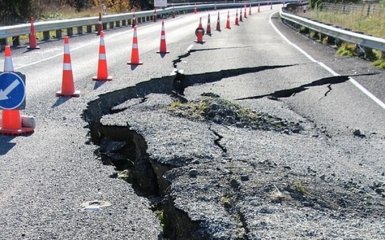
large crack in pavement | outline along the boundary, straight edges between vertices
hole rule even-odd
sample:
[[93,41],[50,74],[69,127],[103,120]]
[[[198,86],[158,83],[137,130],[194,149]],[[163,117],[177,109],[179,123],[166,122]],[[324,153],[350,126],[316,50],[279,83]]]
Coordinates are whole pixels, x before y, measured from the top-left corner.
[[[126,127],[108,126],[104,126],[100,123],[100,119],[105,115],[110,114],[117,114],[129,108],[142,104],[146,101],[146,96],[156,93],[169,95],[175,97],[180,100],[187,100],[183,97],[184,89],[195,84],[200,83],[219,81],[224,78],[262,71],[277,68],[288,67],[291,65],[281,65],[277,66],[264,66],[249,68],[232,69],[193,75],[185,75],[177,70],[175,75],[151,79],[133,86],[100,95],[97,99],[88,103],[88,107],[83,113],[83,119],[88,122],[90,130],[90,141],[95,144],[100,146],[99,152],[94,153],[100,157],[103,164],[114,165],[118,173],[110,177],[118,177],[123,179],[132,184],[138,195],[147,197],[153,205],[153,210],[159,212],[167,211],[161,215],[168,218],[160,221],[165,221],[164,228],[163,237],[174,239],[190,239],[192,233],[199,233],[197,239],[204,239],[209,238],[200,229],[199,223],[191,220],[187,214],[174,206],[173,200],[166,196],[170,184],[163,177],[164,173],[175,167],[170,165],[160,164],[150,159],[147,153],[147,146],[146,141],[143,136],[134,131],[130,130],[130,125],[127,121]],[[189,56],[192,52],[205,51],[203,50],[190,50],[173,61],[173,66],[176,68],[181,59]],[[221,137],[217,132],[211,129],[212,133],[219,138],[213,142],[225,153],[228,150],[220,144]],[[125,107],[123,103],[131,99],[136,99]]]
[[376,73],[370,73],[368,74],[346,75],[328,77],[313,81],[313,82],[301,85],[298,87],[287,89],[278,90],[271,93],[255,96],[246,97],[242,98],[234,99],[237,100],[258,99],[266,97],[275,100],[282,98],[287,98],[292,97],[299,93],[309,90],[309,88],[314,87],[316,87],[326,85],[328,89],[324,94],[324,98],[325,97],[332,91],[332,87],[330,86],[346,82],[351,78],[349,77],[358,76],[362,76],[373,75]]
[[[169,151],[170,157],[169,161],[160,160],[158,155],[150,154],[148,140],[152,141],[156,138],[167,137],[172,143],[172,135],[165,133],[152,139],[146,139],[143,134],[144,129],[139,125],[134,125],[133,119],[123,118],[118,118],[119,126],[112,124],[102,123],[101,119],[105,116],[114,117],[142,106],[150,115],[157,111],[162,101],[155,100],[156,105],[146,106],[150,95],[152,99],[155,94],[164,95],[181,102],[188,103],[188,101],[183,95],[185,88],[197,84],[219,81],[225,78],[272,69],[293,66],[291,65],[278,65],[224,70],[199,74],[187,75],[177,70],[175,75],[151,79],[133,86],[100,95],[97,99],[88,103],[88,107],[83,113],[84,120],[88,122],[90,130],[90,141],[101,147],[95,154],[100,157],[102,162],[116,167],[117,173],[111,176],[119,178],[131,183],[138,195],[148,198],[152,205],[152,210],[158,215],[163,226],[163,235],[158,239],[215,239],[214,235],[223,236],[232,231],[237,233],[230,238],[237,239],[247,239],[252,227],[246,218],[247,214],[239,209],[236,205],[244,200],[238,193],[233,193],[234,202],[234,206],[230,206],[228,219],[226,223],[231,230],[220,228],[224,226],[214,224],[214,228],[204,228],[204,223],[196,216],[181,208],[180,201],[171,190],[171,179],[187,172],[189,185],[192,179],[196,179],[206,170],[202,170],[199,164],[210,164],[216,157],[209,155],[197,156],[194,149],[186,154],[172,155],[173,147]],[[219,123],[213,123],[207,128],[211,134],[203,138],[201,144],[210,141],[206,147],[213,145],[215,149],[221,149],[219,156],[227,155],[229,151],[234,152],[228,149],[229,141],[224,141],[226,137],[212,126]],[[231,176],[231,171],[217,167],[216,171],[223,171],[230,186],[237,189],[240,185],[237,179]],[[174,125],[165,123],[157,126],[171,131]],[[176,68],[178,60],[190,55],[191,51],[182,55],[173,63]],[[231,160],[223,159],[219,165],[232,165]],[[148,121],[159,121],[165,117],[164,113],[160,114],[164,114]],[[241,176],[241,181],[245,182],[249,181],[249,175]],[[205,126],[206,123],[196,123],[192,121],[187,125],[194,125]],[[213,187],[218,189],[224,179],[218,178],[218,184]],[[185,126],[184,132],[180,132],[181,135],[188,133],[188,126]],[[197,128],[203,132],[208,130],[204,128]],[[195,164],[197,169],[191,168],[191,164]],[[142,118],[139,114],[134,118]],[[183,119],[179,122],[189,121]],[[284,124],[280,120],[278,124]],[[183,145],[189,143],[178,143]],[[187,135],[185,139],[190,139]]]
[[188,49],[188,51],[185,51],[187,52],[183,54],[178,56],[178,58],[172,61],[173,65],[174,68],[177,69],[177,64],[183,61],[181,60],[188,57],[193,53],[196,52],[210,51],[214,51],[224,49],[232,49],[243,48],[247,48],[245,47],[229,47],[227,48],[215,48],[197,49]]

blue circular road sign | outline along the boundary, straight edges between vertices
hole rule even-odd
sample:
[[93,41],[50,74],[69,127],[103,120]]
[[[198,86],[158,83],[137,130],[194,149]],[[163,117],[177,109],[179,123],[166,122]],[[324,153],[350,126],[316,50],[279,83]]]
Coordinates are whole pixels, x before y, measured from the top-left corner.
[[5,72],[0,74],[0,109],[8,110],[17,109],[25,102],[25,79],[24,75],[18,73],[10,72]]

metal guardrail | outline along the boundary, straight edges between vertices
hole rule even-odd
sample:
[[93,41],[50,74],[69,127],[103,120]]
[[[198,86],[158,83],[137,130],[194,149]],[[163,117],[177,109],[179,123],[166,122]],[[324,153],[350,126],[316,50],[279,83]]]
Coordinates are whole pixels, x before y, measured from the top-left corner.
[[287,21],[295,23],[303,26],[307,28],[325,35],[347,42],[353,43],[365,48],[381,50],[381,51],[385,52],[385,39],[380,38],[367,35],[350,31],[332,26],[321,23],[301,17],[285,12],[281,8],[280,14],[281,18]]
[[[198,11],[215,9],[232,8],[238,8],[242,7],[246,4],[248,7],[251,3],[251,6],[273,4],[278,4],[282,2],[282,0],[274,0],[270,1],[255,1],[249,2],[229,3],[207,4],[177,6],[169,7],[162,9],[157,9],[156,16],[176,14],[191,12],[196,8]],[[86,18],[81,18],[62,20],[35,22],[35,26],[36,32],[41,32],[45,33],[44,35],[49,37],[49,31],[59,31],[63,29],[69,29],[77,27],[88,26],[87,32],[91,32],[92,26],[98,25],[98,17],[88,17]],[[11,37],[17,38],[15,46],[19,41],[18,37],[22,35],[28,35],[30,32],[30,23],[22,24],[11,26],[0,27],[0,42],[6,42],[6,39]],[[118,26],[124,26],[133,19],[135,13],[123,13],[125,14],[104,15],[102,19],[104,24],[110,24],[110,28],[114,28],[114,23]],[[155,16],[154,10],[137,12],[136,11],[135,16],[140,22],[151,21]],[[289,0],[288,2],[294,2],[293,0]]]

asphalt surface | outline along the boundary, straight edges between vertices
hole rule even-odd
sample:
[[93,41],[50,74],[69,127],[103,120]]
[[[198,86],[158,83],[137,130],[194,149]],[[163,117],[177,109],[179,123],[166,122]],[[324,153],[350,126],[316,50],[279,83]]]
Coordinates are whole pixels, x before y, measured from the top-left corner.
[[[155,54],[159,43],[160,22],[146,24],[138,28],[139,46],[144,65],[133,69],[126,65],[131,48],[132,32],[129,28],[108,31],[106,40],[108,61],[113,81],[101,84],[90,81],[96,70],[98,38],[91,35],[71,38],[72,61],[77,89],[82,91],[81,97],[65,100],[55,98],[54,93],[60,88],[62,61],[62,44],[58,41],[41,44],[42,50],[29,52],[18,48],[14,53],[15,69],[27,75],[27,109],[22,113],[35,116],[37,123],[36,133],[27,137],[0,137],[0,209],[1,239],[158,239],[162,231],[160,219],[151,209],[150,201],[136,192],[130,184],[110,176],[116,172],[113,166],[104,166],[97,154],[99,147],[90,142],[88,123],[84,119],[83,111],[89,107],[89,102],[99,100],[100,109],[113,103],[113,99],[98,98],[98,95],[132,87],[131,96],[122,96],[123,102],[125,98],[142,97],[148,93],[163,93],[162,77],[168,77],[174,69],[172,62],[185,53],[187,48],[193,43],[193,52],[176,65],[179,70],[183,69],[190,82],[207,83],[185,88],[185,98],[195,99],[203,92],[213,92],[228,100],[296,122],[301,122],[321,135],[322,143],[305,138],[284,144],[286,138],[268,133],[263,137],[264,145],[276,137],[281,146],[275,157],[271,152],[278,150],[267,147],[260,154],[271,158],[280,165],[289,164],[297,172],[305,171],[308,165],[293,159],[315,159],[325,162],[309,164],[317,171],[333,166],[335,178],[344,182],[352,178],[359,179],[362,186],[368,186],[374,182],[384,182],[384,170],[382,161],[385,131],[382,125],[385,115],[383,110],[348,81],[339,79],[330,79],[331,74],[293,48],[274,31],[269,22],[272,11],[265,9],[258,15],[254,7],[254,14],[238,27],[232,26],[232,30],[224,30],[224,11],[222,15],[222,32],[206,38],[206,43],[202,45],[194,44],[194,30],[198,23],[198,17],[207,14],[182,16],[166,21],[166,36],[170,53],[162,58]],[[168,117],[156,112],[142,115],[128,111],[129,115],[105,118],[117,125],[131,124],[135,130],[144,134],[151,156],[164,161],[175,160],[175,156],[189,160],[179,165],[180,181],[176,181],[172,189],[180,188],[184,191],[172,191],[177,208],[186,212],[195,220],[204,222],[203,229],[208,238],[227,239],[243,236],[252,239],[272,237],[272,232],[279,230],[275,237],[280,238],[285,230],[273,227],[257,231],[261,227],[251,214],[258,209],[247,203],[239,206],[243,225],[237,223],[235,215],[224,211],[218,202],[198,216],[195,208],[202,197],[202,190],[192,195],[188,194],[190,179],[182,177],[192,169],[182,170],[190,163],[189,157],[194,156],[200,159],[221,159],[221,151],[211,144],[216,137],[206,127],[194,122],[182,128],[186,134],[174,139],[175,130],[184,124],[184,120],[176,119],[172,126],[161,122]],[[273,19],[273,23],[290,39],[318,60],[323,62],[342,75],[359,75],[365,73],[376,73],[376,75],[353,77],[384,102],[385,98],[382,81],[385,73],[372,67],[364,60],[335,57],[333,48],[323,46],[297,34]],[[384,223],[370,216],[371,225],[360,216],[349,222],[345,228],[341,221],[326,221],[324,235],[296,235],[300,230],[300,226],[295,227],[290,238],[335,237],[352,237],[329,230],[333,225],[338,224],[346,232],[361,233],[360,237],[366,239],[379,239],[385,233],[373,231]],[[249,139],[243,146],[249,146],[253,133],[244,130],[224,129],[218,125],[219,131],[230,140],[225,140],[234,157],[240,146],[233,146],[232,135],[237,135],[236,140]],[[275,96],[279,101],[269,99],[277,91],[297,88],[305,85],[306,89],[288,97]],[[109,207],[84,209],[83,202],[101,200],[111,203]],[[172,100],[150,97],[149,108],[165,106]],[[145,82],[160,84],[145,91],[133,86]],[[174,140],[175,149],[166,149],[171,155],[164,154],[164,143]],[[179,146],[178,140],[186,141],[200,135],[194,144]],[[249,147],[239,159],[245,162],[254,149]],[[308,226],[308,230],[317,225],[317,212],[310,212],[314,217]],[[215,214],[221,212],[224,220],[228,225],[215,222]],[[363,139],[354,137],[352,132],[358,129],[367,136]],[[288,228],[291,221],[284,222],[284,214],[276,216]],[[289,151],[300,146],[303,154]],[[362,226],[354,227],[355,221],[363,221]],[[296,216],[300,219],[303,215],[298,207]],[[229,163],[224,160],[222,168],[227,168]],[[328,82],[341,82],[333,85],[328,88]],[[147,140],[148,129],[154,131]],[[267,160],[252,157],[255,162]],[[203,166],[197,166],[197,170],[210,168]],[[210,20],[214,26],[216,16]],[[282,159],[286,152],[290,157]],[[147,129],[148,120],[152,122]]]

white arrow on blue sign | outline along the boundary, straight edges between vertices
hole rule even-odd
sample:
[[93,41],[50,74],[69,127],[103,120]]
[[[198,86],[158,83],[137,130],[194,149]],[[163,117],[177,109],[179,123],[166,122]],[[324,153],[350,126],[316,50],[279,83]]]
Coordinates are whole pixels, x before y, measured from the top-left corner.
[[6,110],[21,109],[25,109],[25,75],[18,72],[5,72],[0,74],[0,109]]

